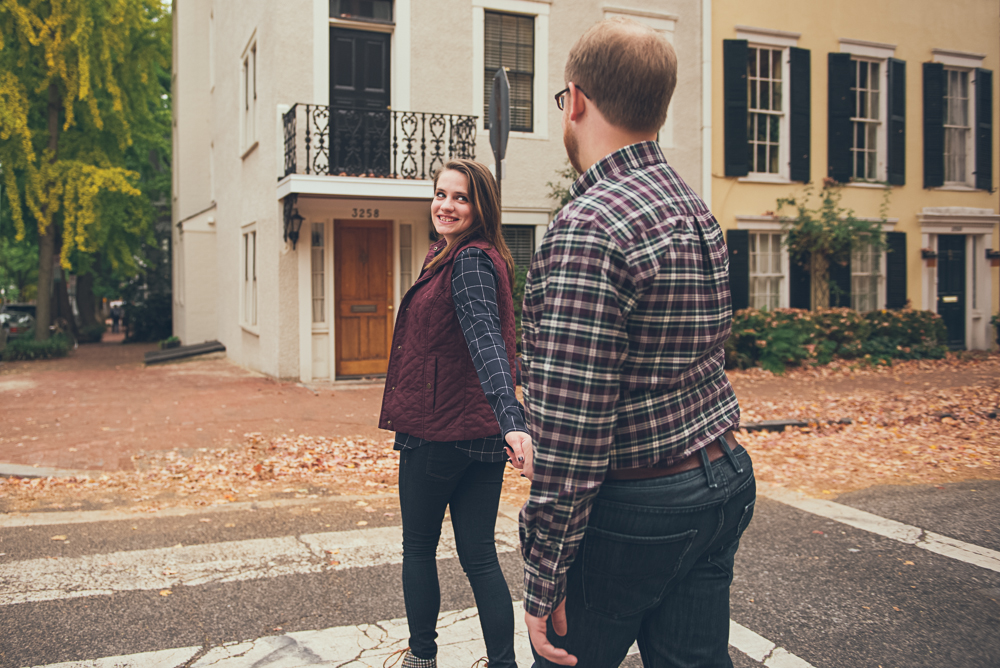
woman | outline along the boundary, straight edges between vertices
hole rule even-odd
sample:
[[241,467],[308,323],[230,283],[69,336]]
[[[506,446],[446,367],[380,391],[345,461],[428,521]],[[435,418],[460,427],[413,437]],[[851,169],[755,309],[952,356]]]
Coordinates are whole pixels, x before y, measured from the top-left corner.
[[514,265],[501,233],[499,194],[495,180],[483,165],[465,159],[448,162],[435,176],[431,214],[434,227],[443,238],[432,244],[420,276],[401,302],[394,333],[379,427],[396,431],[395,449],[400,450],[399,490],[403,528],[403,588],[410,638],[402,663],[403,668],[436,668],[435,627],[441,601],[435,556],[446,508],[450,506],[458,556],[475,594],[490,668],[516,667],[513,644],[514,618],[510,594],[496,555],[494,532],[506,459],[521,469],[530,441],[514,391],[514,320],[512,296]]

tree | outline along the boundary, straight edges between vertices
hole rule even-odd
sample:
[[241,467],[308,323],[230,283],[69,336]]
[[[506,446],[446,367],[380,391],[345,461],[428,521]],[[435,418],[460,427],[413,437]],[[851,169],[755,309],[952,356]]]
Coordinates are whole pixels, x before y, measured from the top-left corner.
[[169,68],[170,24],[160,0],[0,0],[0,162],[18,238],[23,239],[30,224],[38,230],[38,281],[36,338],[47,339],[52,310],[53,255],[58,252],[60,274],[73,267],[73,260],[99,252],[114,270],[138,271],[141,245],[152,242],[150,209],[137,185],[139,173],[127,168],[130,154],[134,156],[136,139],[156,133],[158,108],[162,105],[162,84],[158,75]]
[[810,207],[815,193],[811,185],[805,188],[801,197],[778,198],[777,203],[778,214],[787,207],[794,208],[797,215],[783,219],[784,240],[791,261],[809,269],[811,285],[811,310],[816,311],[827,308],[830,302],[830,263],[845,265],[849,262],[852,250],[867,245],[877,252],[885,250],[885,237],[881,228],[885,222],[890,190],[887,185],[880,212],[880,218],[876,220],[857,218],[852,210],[840,206],[842,193],[835,181],[824,179],[823,186],[818,195],[820,203],[814,208]]

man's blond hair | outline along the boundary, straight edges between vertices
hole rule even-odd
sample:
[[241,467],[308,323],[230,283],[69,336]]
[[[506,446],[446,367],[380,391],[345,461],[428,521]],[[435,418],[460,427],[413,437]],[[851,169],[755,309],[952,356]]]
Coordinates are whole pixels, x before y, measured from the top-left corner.
[[574,82],[598,108],[606,120],[617,127],[636,132],[656,132],[663,125],[676,83],[677,61],[674,49],[659,33],[634,21],[622,18],[613,18],[594,25],[577,41],[570,51],[564,73],[567,82]]

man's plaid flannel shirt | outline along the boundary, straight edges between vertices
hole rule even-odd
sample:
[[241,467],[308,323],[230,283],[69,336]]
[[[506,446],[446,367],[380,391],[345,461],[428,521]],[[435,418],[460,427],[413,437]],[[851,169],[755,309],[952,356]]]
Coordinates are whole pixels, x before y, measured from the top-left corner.
[[555,218],[533,258],[526,285],[523,314],[523,360],[526,368],[525,401],[534,448],[534,478],[529,499],[521,513],[521,539],[525,568],[525,610],[535,616],[547,616],[565,595],[566,575],[585,533],[592,502],[608,470],[673,464],[739,425],[739,404],[724,371],[723,345],[731,330],[731,313],[727,251],[719,225],[707,207],[666,162],[656,142],[641,142],[612,153],[591,167],[571,186],[572,199]]

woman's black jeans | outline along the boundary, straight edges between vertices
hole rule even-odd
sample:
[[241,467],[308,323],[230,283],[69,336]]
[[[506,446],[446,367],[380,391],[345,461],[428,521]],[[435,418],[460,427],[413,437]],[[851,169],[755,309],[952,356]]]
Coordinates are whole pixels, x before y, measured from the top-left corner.
[[437,656],[436,623],[440,606],[440,593],[436,560],[436,552],[446,507],[450,506],[451,516],[459,559],[473,589],[491,668],[516,668],[514,649],[514,617],[511,596],[497,558],[494,534],[505,464],[476,461],[447,443],[429,443],[417,448],[400,451],[399,490],[403,529],[403,589],[410,636],[410,651],[419,658],[430,659]]

